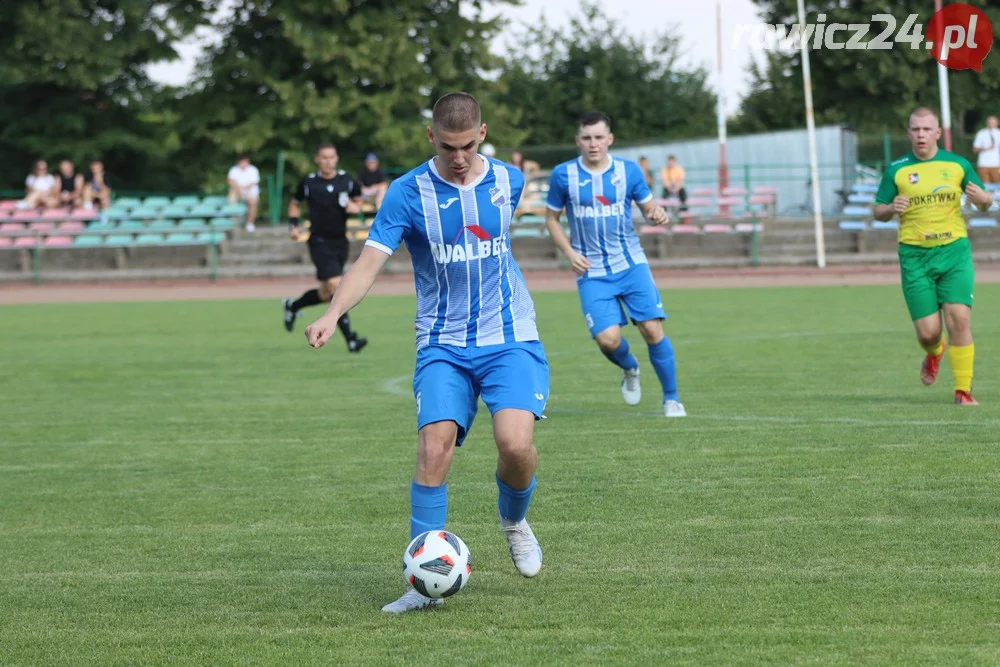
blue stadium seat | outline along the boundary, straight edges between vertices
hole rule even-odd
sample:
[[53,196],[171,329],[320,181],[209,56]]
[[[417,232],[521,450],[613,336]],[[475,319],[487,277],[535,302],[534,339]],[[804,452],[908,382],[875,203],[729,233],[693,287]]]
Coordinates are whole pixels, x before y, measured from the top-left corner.
[[207,226],[207,222],[202,218],[185,218],[180,221],[179,226],[180,229],[198,229]]
[[145,219],[150,220],[159,217],[159,208],[143,205],[131,210],[129,216],[134,219]]
[[848,197],[848,202],[853,203],[865,204],[869,204],[874,203],[875,199],[874,195],[869,193],[850,194]]
[[186,216],[190,207],[173,204],[163,207],[160,211],[159,215],[164,218],[180,218]]
[[212,219],[210,224],[214,229],[223,230],[229,230],[233,228],[234,224],[232,220],[228,218],[221,218],[217,217]]
[[898,222],[894,220],[886,221],[879,221],[877,220],[872,222],[872,228],[878,230],[894,230],[898,229]]
[[219,214],[225,216],[243,216],[247,211],[247,206],[241,202],[235,203],[228,203],[220,209]]
[[82,234],[76,236],[74,239],[74,246],[79,247],[94,247],[102,245],[104,241],[101,235],[93,234]]
[[218,214],[218,205],[201,203],[192,207],[188,213],[188,215],[195,217],[211,217]]
[[117,234],[106,236],[104,244],[106,246],[128,246],[133,244],[133,237],[128,234]]
[[978,228],[986,228],[997,227],[997,220],[993,218],[973,218],[969,220],[968,226]]
[[112,203],[112,207],[129,210],[138,207],[141,203],[140,199],[129,197],[122,197],[115,199]]
[[878,184],[854,183],[851,188],[853,192],[858,193],[869,193],[873,194],[877,192],[878,188]]
[[191,244],[195,243],[195,235],[191,233],[170,233],[166,239],[166,243],[171,244]]
[[124,220],[119,223],[117,229],[121,231],[137,231],[146,229],[146,224],[140,220]]
[[137,245],[157,245],[163,243],[164,239],[163,234],[146,233],[142,234],[139,234],[135,241]]
[[172,201],[172,205],[188,208],[198,205],[200,202],[199,197],[188,195],[175,196]]
[[225,196],[208,196],[202,199],[201,204],[202,205],[216,209],[220,208],[228,203],[228,198]]
[[225,241],[226,237],[224,233],[220,232],[203,232],[198,235],[197,240],[202,243],[221,243]]
[[872,209],[870,206],[852,205],[844,206],[843,212],[845,215],[858,216],[868,216],[872,214]]
[[148,227],[151,230],[173,230],[176,226],[174,220],[158,219],[151,222]]
[[867,223],[863,221],[851,220],[846,220],[839,223],[839,228],[842,230],[855,231],[859,231],[867,229]]
[[160,209],[170,204],[170,198],[165,196],[151,196],[144,199],[142,203],[144,207],[149,207],[157,209]]

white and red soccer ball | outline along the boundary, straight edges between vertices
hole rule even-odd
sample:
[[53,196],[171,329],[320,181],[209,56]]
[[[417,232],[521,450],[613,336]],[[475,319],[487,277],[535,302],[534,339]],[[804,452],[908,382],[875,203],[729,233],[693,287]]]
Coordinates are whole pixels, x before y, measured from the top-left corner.
[[458,592],[467,584],[471,571],[471,557],[467,546],[458,536],[443,530],[435,530],[423,533],[415,537],[408,546],[403,556],[404,578],[418,592],[430,598],[446,598]]

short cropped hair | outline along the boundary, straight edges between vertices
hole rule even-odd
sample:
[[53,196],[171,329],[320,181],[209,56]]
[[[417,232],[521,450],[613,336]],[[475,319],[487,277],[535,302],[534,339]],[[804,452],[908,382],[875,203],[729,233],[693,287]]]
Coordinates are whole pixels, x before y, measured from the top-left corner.
[[[918,107],[911,112],[910,117],[917,116],[926,116],[928,115],[933,116],[940,126],[940,119],[938,115],[932,108],[926,106]],[[908,126],[909,124],[909,117],[908,119]]]
[[434,126],[445,131],[459,132],[479,128],[482,122],[481,117],[481,109],[477,100],[470,94],[463,92],[454,92],[443,95],[434,105],[432,115]]
[[605,123],[609,131],[611,131],[612,125],[610,117],[602,112],[590,111],[580,115],[578,123],[578,127],[582,128],[594,125],[601,122]]
[[335,151],[337,150],[335,145],[331,142],[324,142],[319,144],[316,150],[315,155],[325,149],[332,149]]

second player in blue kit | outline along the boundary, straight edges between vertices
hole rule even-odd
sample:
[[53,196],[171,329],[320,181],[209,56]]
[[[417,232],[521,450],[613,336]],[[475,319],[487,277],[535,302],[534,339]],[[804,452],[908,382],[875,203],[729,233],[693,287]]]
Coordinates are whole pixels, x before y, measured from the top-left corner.
[[[655,224],[665,224],[668,220],[665,211],[655,203],[639,166],[634,162],[609,155],[609,149],[613,141],[610,117],[597,112],[589,112],[580,117],[576,139],[582,155],[575,159],[558,165],[551,174],[547,202],[546,225],[553,240],[566,257],[577,276],[578,290],[584,317],[592,337],[606,357],[622,370],[621,394],[628,405],[637,405],[641,399],[639,364],[621,330],[631,318],[647,344],[650,363],[661,385],[663,410],[666,417],[684,417],[687,413],[679,398],[673,345],[663,331],[662,320],[667,317],[632,220],[633,201],[647,220]],[[566,234],[559,219],[565,209],[571,235]]]

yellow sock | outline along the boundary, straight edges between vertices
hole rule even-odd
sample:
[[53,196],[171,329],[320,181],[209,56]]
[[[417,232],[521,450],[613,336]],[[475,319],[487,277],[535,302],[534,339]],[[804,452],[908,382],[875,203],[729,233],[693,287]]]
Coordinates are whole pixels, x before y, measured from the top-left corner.
[[929,354],[936,357],[940,356],[942,354],[944,345],[944,339],[942,336],[935,345],[928,346],[921,344],[921,347]]
[[953,372],[955,384],[955,391],[971,392],[971,386],[973,377],[974,357],[974,345],[970,344],[965,346],[956,346],[952,345],[949,349],[949,362]]

